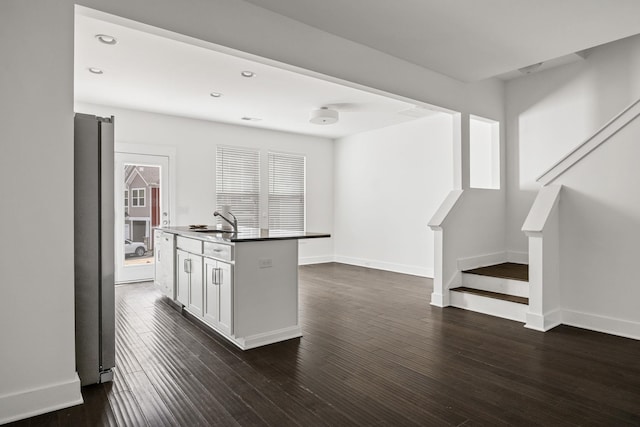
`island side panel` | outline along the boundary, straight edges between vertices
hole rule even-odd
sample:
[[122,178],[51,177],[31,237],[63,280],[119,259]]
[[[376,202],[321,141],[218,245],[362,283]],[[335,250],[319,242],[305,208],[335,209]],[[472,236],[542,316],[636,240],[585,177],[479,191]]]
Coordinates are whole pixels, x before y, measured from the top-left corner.
[[236,242],[234,289],[235,337],[241,339],[254,337],[294,328],[299,330],[298,315],[298,240],[269,240],[252,242]]

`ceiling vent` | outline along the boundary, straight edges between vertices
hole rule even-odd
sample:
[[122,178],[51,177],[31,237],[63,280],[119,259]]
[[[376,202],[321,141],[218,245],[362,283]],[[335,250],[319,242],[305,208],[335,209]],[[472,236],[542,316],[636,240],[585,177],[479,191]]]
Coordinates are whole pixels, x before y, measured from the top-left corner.
[[337,122],[339,117],[338,111],[330,109],[326,107],[322,107],[321,109],[311,111],[310,118],[310,122],[316,124],[322,125],[326,125],[333,124]]

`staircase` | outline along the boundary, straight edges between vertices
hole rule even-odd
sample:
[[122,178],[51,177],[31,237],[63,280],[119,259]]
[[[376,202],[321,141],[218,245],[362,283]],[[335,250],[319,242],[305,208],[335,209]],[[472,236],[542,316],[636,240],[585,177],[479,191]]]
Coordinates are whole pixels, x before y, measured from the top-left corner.
[[462,271],[462,286],[450,289],[450,305],[456,307],[491,315],[525,323],[528,309],[529,299],[528,264],[503,263],[495,265]]

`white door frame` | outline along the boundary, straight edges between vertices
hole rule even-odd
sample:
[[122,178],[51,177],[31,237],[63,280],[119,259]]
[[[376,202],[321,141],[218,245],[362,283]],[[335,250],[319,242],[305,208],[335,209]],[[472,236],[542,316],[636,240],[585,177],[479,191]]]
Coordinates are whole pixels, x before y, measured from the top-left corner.
[[[118,154],[129,155],[135,159],[135,155],[146,156],[154,156],[163,161],[167,161],[167,172],[168,176],[162,186],[166,185],[166,189],[162,190],[166,195],[167,203],[162,203],[168,208],[168,217],[160,216],[161,226],[170,226],[176,211],[175,206],[175,194],[176,182],[175,175],[176,164],[175,160],[176,148],[169,146],[163,146],[143,144],[138,144],[120,143],[116,142],[115,147],[116,157]],[[145,280],[152,280],[154,275],[154,265],[129,266],[125,268],[123,263],[124,257],[124,249],[120,243],[124,232],[124,224],[116,220],[114,237],[115,241],[116,279],[116,283],[122,283]],[[124,203],[118,192],[122,188],[122,184],[117,181],[122,179],[122,171],[116,170],[115,176],[116,192],[115,204],[116,212],[120,212],[124,211]],[[116,213],[116,218],[121,218]],[[116,168],[120,163],[116,162]]]

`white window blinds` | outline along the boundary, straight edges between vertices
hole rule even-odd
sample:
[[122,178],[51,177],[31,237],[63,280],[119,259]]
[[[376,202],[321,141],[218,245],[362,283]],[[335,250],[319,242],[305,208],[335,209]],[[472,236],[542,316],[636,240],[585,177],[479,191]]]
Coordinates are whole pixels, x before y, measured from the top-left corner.
[[269,216],[269,229],[282,230],[304,231],[305,227],[305,157],[297,155],[268,152],[269,176],[268,210]]
[[218,146],[216,156],[216,210],[221,210],[222,205],[230,205],[232,213],[237,217],[239,226],[258,228],[259,224],[260,173],[260,154],[258,150],[224,146]]

